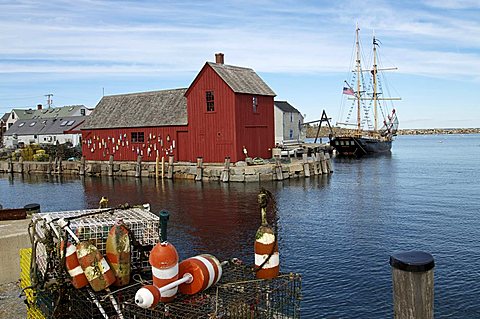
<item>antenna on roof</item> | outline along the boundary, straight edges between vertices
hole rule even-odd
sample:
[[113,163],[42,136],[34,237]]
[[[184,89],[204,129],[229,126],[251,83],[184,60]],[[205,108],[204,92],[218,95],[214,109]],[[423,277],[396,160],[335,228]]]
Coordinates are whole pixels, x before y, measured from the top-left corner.
[[53,102],[53,100],[51,99],[53,96],[53,94],[47,94],[43,96],[47,97],[47,102],[48,108],[50,108]]

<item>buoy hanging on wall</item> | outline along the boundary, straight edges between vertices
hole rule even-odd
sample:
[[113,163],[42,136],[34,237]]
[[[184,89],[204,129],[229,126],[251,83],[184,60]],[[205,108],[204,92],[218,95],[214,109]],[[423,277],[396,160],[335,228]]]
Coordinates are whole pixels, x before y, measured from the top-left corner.
[[256,277],[260,279],[271,279],[277,277],[279,274],[279,261],[278,242],[274,230],[267,224],[266,211],[268,203],[268,195],[267,191],[263,190],[258,194],[258,202],[261,209],[262,223],[256,233],[256,238],[254,246],[255,256],[255,265]]

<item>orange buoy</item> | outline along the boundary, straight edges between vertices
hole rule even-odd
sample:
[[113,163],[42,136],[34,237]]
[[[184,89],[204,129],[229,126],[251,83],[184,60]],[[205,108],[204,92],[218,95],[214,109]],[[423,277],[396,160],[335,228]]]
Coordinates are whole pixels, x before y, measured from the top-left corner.
[[77,243],[77,255],[79,263],[85,274],[85,275],[93,290],[98,292],[107,288],[116,281],[115,274],[106,260],[101,254],[97,247],[89,241],[84,242]]
[[201,255],[189,258],[183,261],[179,265],[179,277],[183,278],[188,275],[192,276],[191,280],[184,283],[179,286],[179,289],[182,294],[192,295],[209,288],[220,280],[222,273],[222,267],[218,259],[211,255]]
[[135,302],[139,307],[146,308],[153,308],[159,303],[160,299],[160,292],[158,288],[153,285],[146,285],[137,291],[137,292],[135,296]]
[[109,232],[106,242],[106,257],[114,272],[116,279],[113,285],[116,286],[125,286],[130,282],[131,262],[131,249],[128,229],[121,219],[118,219]]
[[279,274],[279,261],[278,242],[275,234],[272,228],[268,225],[266,217],[266,209],[268,202],[268,197],[266,191],[262,190],[258,196],[258,202],[261,208],[262,220],[262,224],[258,229],[256,233],[256,238],[254,246],[255,258],[255,263],[256,277],[260,279],[271,279],[277,277]]
[[[83,270],[80,265],[77,257],[75,245],[71,244],[72,243],[67,243],[65,260],[65,264],[67,271],[71,277],[71,282],[74,287],[78,289],[82,288],[88,285],[88,281],[85,275]],[[62,240],[62,246],[65,244]]]
[[277,277],[279,274],[279,259],[278,244],[276,240],[275,235],[270,227],[260,226],[257,232],[257,236],[254,247],[255,255],[255,265],[257,269],[256,273],[256,277],[260,279],[269,279]]
[[[149,262],[152,267],[153,284],[159,288],[175,281],[178,279],[178,263],[179,259],[178,254],[175,248],[171,243],[167,242],[167,224],[169,217],[169,213],[165,211],[160,212],[161,231],[160,236],[161,242],[156,244],[150,253]],[[165,302],[171,302],[175,297],[178,289],[176,286],[161,293],[160,301]]]

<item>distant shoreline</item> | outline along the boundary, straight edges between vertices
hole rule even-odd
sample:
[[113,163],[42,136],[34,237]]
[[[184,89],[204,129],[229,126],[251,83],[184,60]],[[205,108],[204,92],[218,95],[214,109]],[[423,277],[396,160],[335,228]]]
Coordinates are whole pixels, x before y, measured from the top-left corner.
[[479,134],[480,132],[480,128],[434,128],[430,129],[402,129],[398,130],[397,134],[400,135],[424,135],[447,134]]
[[[428,129],[399,129],[396,135],[441,135],[446,134],[444,135],[455,134],[480,134],[480,128],[430,128]],[[318,126],[307,127],[307,138],[315,138],[318,130]],[[319,136],[328,136],[330,132],[328,127],[322,127]],[[333,127],[334,131],[338,134],[339,128]]]

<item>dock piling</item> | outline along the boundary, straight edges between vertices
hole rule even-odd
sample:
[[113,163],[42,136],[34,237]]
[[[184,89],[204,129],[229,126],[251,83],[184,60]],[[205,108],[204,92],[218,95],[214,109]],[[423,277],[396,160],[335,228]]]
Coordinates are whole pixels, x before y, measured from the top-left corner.
[[22,156],[19,157],[20,174],[22,174],[23,176],[24,172],[24,160]]
[[223,182],[227,182],[229,181],[230,161],[230,157],[225,157],[224,167],[221,173],[220,180]]
[[333,169],[331,161],[330,155],[327,151],[325,154],[325,159],[328,173],[332,173],[333,171]]
[[8,159],[8,164],[7,162],[8,168],[8,172],[11,174],[13,174],[13,164],[12,159],[10,156]]
[[113,168],[114,164],[113,166],[114,156],[112,155],[111,154],[109,158],[108,171],[108,176],[113,176]]
[[202,181],[203,175],[203,158],[201,157],[197,157],[197,167],[196,172],[195,181]]
[[[85,156],[82,156],[80,159],[79,175],[82,176],[86,175],[85,174]],[[48,170],[47,173],[49,173]]]
[[53,173],[55,174],[59,171],[57,171],[58,167],[58,157],[55,157],[53,169]]
[[275,158],[275,179],[278,180],[282,180],[284,179],[282,167],[280,159],[277,155]]
[[325,154],[322,152],[319,153],[320,159],[320,161],[322,174],[328,174],[328,170],[326,162]]
[[308,161],[308,155],[305,153],[303,154],[302,155],[304,169],[304,173],[305,177],[310,177],[310,169]]
[[434,264],[434,260],[431,254],[419,251],[412,251],[394,254],[390,258],[390,264],[392,268],[394,319],[433,319],[434,315],[433,309],[434,305],[434,276],[433,272]]
[[141,168],[142,156],[140,155],[138,155],[136,164],[135,169],[135,176],[136,178],[140,178],[141,176]]
[[62,175],[63,171],[62,162],[62,157],[59,157],[58,164],[58,166],[57,171],[59,175]]
[[166,177],[170,179],[174,178],[173,177],[174,169],[174,157],[173,155],[169,155],[168,162],[167,176]]
[[162,156],[161,161],[161,176],[163,180],[165,176],[165,160],[164,156]]

